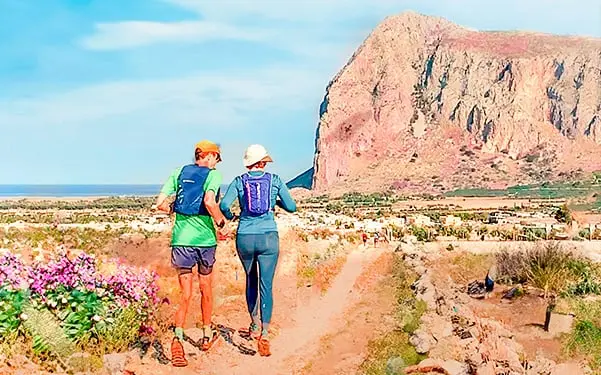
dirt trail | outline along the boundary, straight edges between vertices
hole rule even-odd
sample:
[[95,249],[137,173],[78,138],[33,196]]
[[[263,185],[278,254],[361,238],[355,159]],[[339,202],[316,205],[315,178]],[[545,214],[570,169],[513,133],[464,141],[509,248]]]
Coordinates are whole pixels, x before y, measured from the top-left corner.
[[[311,299],[308,303],[298,306],[290,315],[290,321],[278,334],[272,341],[273,355],[267,358],[257,356],[251,357],[239,356],[240,360],[233,364],[233,358],[225,360],[212,355],[209,360],[218,362],[204,370],[216,374],[249,375],[258,374],[264,375],[271,374],[299,374],[300,370],[319,348],[320,338],[325,335],[336,330],[344,319],[343,312],[353,301],[352,291],[356,280],[365,268],[388,248],[375,249],[371,248],[365,249],[361,247],[350,252],[344,266],[325,295]],[[231,363],[229,367],[225,372],[214,365],[222,361]]]
[[[269,369],[281,371],[276,373],[287,373],[291,370],[297,370],[295,364],[302,368],[302,359],[310,358],[313,351],[317,349],[321,337],[331,331],[338,325],[337,321],[342,318],[342,314],[352,301],[350,294],[357,279],[364,269],[368,265],[380,255],[383,249],[358,249],[350,253],[344,266],[327,293],[322,298],[312,300],[306,305],[300,307],[296,312],[295,322],[294,326],[280,332],[279,336],[274,339],[272,344],[277,350],[269,360]],[[257,372],[265,373],[265,365],[257,367]]]
[[[166,365],[161,365],[152,359],[135,360],[127,367],[137,375],[151,373],[158,375],[197,373],[220,375],[224,374],[241,375],[301,374],[302,367],[318,354],[322,337],[338,332],[345,324],[345,311],[359,299],[360,295],[353,288],[361,273],[383,253],[391,248],[383,243],[381,248],[357,246],[347,256],[346,262],[326,293],[322,295],[305,288],[298,289],[297,264],[298,253],[306,246],[306,242],[291,239],[283,230],[280,235],[282,246],[274,283],[274,313],[272,325],[274,336],[271,342],[273,353],[271,357],[250,356],[241,354],[235,347],[222,339],[207,353],[202,353],[188,344],[184,345],[190,362],[187,368],[179,369]],[[233,248],[233,242],[220,245],[217,271],[215,276],[216,308],[214,312],[214,322],[237,330],[248,325],[249,320],[245,305],[243,271]],[[156,245],[156,262],[149,263],[148,256],[143,261],[132,255],[149,254],[153,251],[140,251],[140,247],[132,245],[130,251],[120,251],[131,262],[158,270],[163,275],[161,289],[170,290],[170,298],[177,300],[176,276],[169,269],[166,244],[162,238]],[[199,321],[200,309],[194,308],[190,313],[186,331],[196,341],[199,330],[194,328],[194,322]],[[256,344],[235,336],[235,341],[247,347],[256,349]],[[166,335],[163,344],[169,357],[170,335]],[[193,305],[200,306],[199,296],[195,294]],[[328,247],[328,243],[315,243],[309,246]],[[175,304],[169,309],[175,309]]]

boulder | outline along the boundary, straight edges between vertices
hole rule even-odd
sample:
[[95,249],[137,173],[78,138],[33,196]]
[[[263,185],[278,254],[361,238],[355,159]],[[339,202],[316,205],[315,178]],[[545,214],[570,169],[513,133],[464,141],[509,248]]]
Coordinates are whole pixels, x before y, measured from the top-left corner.
[[429,358],[420,362],[418,365],[405,368],[405,373],[408,374],[430,373],[428,372],[440,373],[448,375],[469,375],[469,370],[468,366],[464,363],[459,362],[454,360],[447,360],[433,359]]
[[432,347],[436,344],[436,341],[432,335],[421,329],[417,329],[414,333],[410,338],[409,341],[410,344],[415,347],[416,352],[419,354],[425,354],[429,352]]
[[552,312],[550,316],[548,330],[549,333],[554,336],[559,336],[563,334],[571,333],[574,320],[574,316],[570,314],[564,314]]

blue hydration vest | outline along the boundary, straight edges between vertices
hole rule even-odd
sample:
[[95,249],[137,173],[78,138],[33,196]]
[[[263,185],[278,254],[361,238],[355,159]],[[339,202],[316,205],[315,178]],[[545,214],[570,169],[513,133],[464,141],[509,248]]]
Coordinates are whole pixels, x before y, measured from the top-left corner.
[[[204,186],[211,168],[206,167],[202,167],[195,164],[191,164],[183,167],[178,177],[178,186],[174,203],[174,211],[179,214],[191,216],[192,215],[197,215],[210,216],[204,204],[204,197],[205,193]],[[219,192],[216,197],[218,200]]]
[[260,216],[270,211],[271,207],[272,175],[269,173],[264,173],[260,176],[255,177],[250,175],[249,173],[245,173],[241,177],[243,187],[246,206],[242,208],[242,214],[249,216]]

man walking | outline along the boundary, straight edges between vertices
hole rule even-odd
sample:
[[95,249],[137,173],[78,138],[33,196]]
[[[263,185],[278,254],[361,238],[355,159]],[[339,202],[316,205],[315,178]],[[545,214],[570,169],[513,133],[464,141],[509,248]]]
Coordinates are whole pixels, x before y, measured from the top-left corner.
[[[156,203],[157,209],[169,213],[175,213],[175,221],[172,232],[171,247],[171,261],[178,274],[181,296],[181,300],[175,315],[175,335],[171,346],[173,366],[180,367],[188,366],[182,343],[184,334],[183,329],[193,292],[193,268],[197,269],[200,287],[203,328],[202,348],[207,351],[218,337],[211,324],[213,302],[212,287],[212,271],[215,259],[217,241],[215,225],[220,229],[220,235],[227,235],[226,220],[219,208],[218,202],[222,176],[215,168],[221,160],[219,145],[205,140],[195,145],[195,163],[183,166],[174,171],[162,188]],[[171,204],[167,198],[175,194],[175,199]]]

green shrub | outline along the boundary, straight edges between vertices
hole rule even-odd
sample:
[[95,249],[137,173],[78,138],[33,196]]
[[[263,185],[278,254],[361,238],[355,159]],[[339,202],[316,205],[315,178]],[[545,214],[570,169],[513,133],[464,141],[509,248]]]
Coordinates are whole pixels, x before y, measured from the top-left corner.
[[567,266],[572,276],[573,281],[571,281],[567,289],[567,294],[578,296],[594,294],[597,295],[601,295],[601,267],[598,265],[591,262],[579,259],[575,259],[568,262]]
[[409,229],[410,233],[414,235],[416,237],[418,241],[423,242],[428,242],[432,241],[434,237],[432,233],[426,228],[419,227],[414,225],[412,225]]
[[143,322],[138,311],[141,307],[137,305],[132,305],[121,309],[114,314],[114,318],[108,319],[107,323],[101,322],[97,323],[95,328],[97,332],[97,340],[89,342],[87,346],[92,345],[100,354],[126,351],[129,347],[139,336],[140,328]]
[[586,228],[579,231],[578,236],[585,239],[589,239],[591,233],[589,228]]
[[578,320],[574,329],[566,341],[565,348],[570,355],[579,354],[586,356],[589,360],[589,364],[593,370],[601,370],[601,327],[590,320]]
[[556,220],[557,220],[562,223],[565,223],[569,225],[571,224],[573,219],[572,216],[571,212],[567,205],[568,204],[563,204],[563,205],[559,207],[555,215]]
[[[368,375],[392,374],[402,374],[402,367],[418,363],[426,357],[418,354],[409,342],[409,335],[418,328],[420,319],[427,307],[424,301],[417,301],[410,285],[417,279],[417,275],[407,267],[399,256],[395,256],[392,269],[391,281],[394,286],[397,301],[396,310],[397,321],[401,329],[395,329],[368,343],[368,354],[360,369],[361,373]],[[390,372],[391,361],[401,364],[399,372]]]
[[26,304],[23,308],[23,313],[26,317],[23,322],[23,326],[31,338],[33,343],[32,347],[33,351],[36,355],[47,355],[58,360],[62,365],[66,369],[65,360],[76,351],[76,345],[67,335],[61,326],[59,319],[46,308],[41,306],[37,308],[30,304]]

